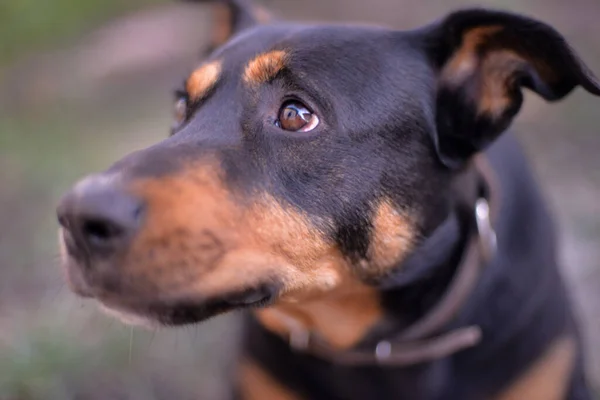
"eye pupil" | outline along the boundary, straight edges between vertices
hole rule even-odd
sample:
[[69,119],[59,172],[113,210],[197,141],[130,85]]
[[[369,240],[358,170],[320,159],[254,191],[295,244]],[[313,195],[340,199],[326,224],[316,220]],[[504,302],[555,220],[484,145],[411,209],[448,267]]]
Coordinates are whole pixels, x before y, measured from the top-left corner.
[[285,103],[281,109],[277,125],[283,129],[289,131],[300,131],[307,132],[313,129],[318,122],[317,117],[300,102],[290,101],[292,102]]
[[294,109],[292,107],[288,106],[285,110],[286,116],[285,114],[285,119],[293,119],[297,117],[298,116],[298,112]]

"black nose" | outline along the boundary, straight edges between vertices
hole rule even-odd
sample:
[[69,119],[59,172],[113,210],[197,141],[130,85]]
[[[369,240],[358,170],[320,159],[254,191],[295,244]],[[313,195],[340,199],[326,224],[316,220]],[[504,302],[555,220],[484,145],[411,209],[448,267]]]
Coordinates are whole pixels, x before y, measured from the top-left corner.
[[126,246],[139,227],[142,218],[143,206],[140,200],[122,190],[122,188],[111,179],[101,175],[87,178],[75,186],[70,192],[65,195],[57,209],[58,220],[65,230],[67,248],[74,253],[84,254],[89,257],[110,255]]

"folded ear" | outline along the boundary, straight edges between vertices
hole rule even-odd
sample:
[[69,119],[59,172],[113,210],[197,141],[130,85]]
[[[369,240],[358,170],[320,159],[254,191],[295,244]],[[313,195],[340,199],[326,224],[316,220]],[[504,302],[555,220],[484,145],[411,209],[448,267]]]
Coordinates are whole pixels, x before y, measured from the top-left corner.
[[437,113],[437,131],[434,138],[439,156],[443,163],[450,167],[458,167],[474,153],[483,149],[494,140],[506,129],[519,110],[523,101],[522,88],[529,88],[549,101],[561,99],[578,85],[596,95],[600,95],[600,84],[558,32],[544,23],[511,13],[474,9],[457,12],[418,33],[425,39],[424,44],[428,55],[438,72]]
[[211,43],[207,53],[227,42],[231,37],[244,30],[256,25],[267,23],[271,20],[271,15],[265,9],[260,6],[256,5],[250,0],[183,0],[188,2],[205,3],[213,3],[215,14],[215,21],[213,27],[213,33]]

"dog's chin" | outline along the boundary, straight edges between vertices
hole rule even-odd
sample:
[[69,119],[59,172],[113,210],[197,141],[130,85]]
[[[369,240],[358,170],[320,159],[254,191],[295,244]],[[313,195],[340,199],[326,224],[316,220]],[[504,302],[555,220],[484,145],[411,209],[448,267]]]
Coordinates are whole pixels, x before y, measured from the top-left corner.
[[99,298],[100,306],[103,311],[127,324],[153,329],[166,326],[178,326],[199,323],[221,314],[231,311],[243,309],[265,307],[272,304],[277,295],[278,290],[276,285],[267,284],[245,290],[232,292],[228,294],[200,300],[196,299],[184,299],[164,301],[152,301],[134,300],[120,301],[116,298],[105,299]]
[[147,316],[111,307],[104,304],[100,302],[99,304],[100,310],[106,314],[119,320],[123,323],[129,325],[136,326],[153,330],[154,329],[161,327],[161,324],[157,321]]

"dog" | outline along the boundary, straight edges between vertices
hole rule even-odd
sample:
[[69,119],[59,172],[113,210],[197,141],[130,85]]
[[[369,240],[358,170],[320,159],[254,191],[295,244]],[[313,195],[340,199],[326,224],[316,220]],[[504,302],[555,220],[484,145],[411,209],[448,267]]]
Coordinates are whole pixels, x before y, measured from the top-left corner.
[[542,22],[521,15],[485,9],[462,9],[417,30],[403,31],[364,26],[291,24],[271,19],[264,10],[242,0],[217,2],[221,23],[204,61],[187,78],[175,97],[175,123],[167,140],[129,155],[104,172],[79,181],[62,199],[57,209],[64,266],[72,290],[80,296],[96,298],[103,307],[128,322],[149,325],[193,324],[232,310],[246,310],[242,352],[231,396],[243,399],[577,400],[592,399],[583,368],[583,354],[575,317],[557,265],[555,232],[549,211],[509,126],[521,107],[524,87],[551,101],[562,99],[577,86],[600,96],[600,83],[558,32]]

